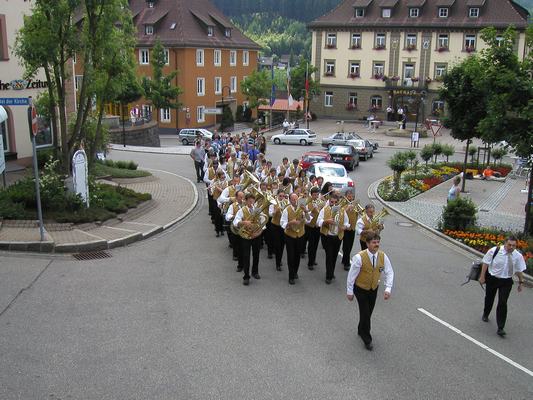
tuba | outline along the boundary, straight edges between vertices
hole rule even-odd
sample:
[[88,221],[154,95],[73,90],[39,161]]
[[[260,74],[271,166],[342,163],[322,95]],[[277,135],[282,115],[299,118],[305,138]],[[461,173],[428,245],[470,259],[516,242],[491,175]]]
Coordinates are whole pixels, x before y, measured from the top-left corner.
[[260,190],[253,186],[249,189],[252,190],[256,198],[256,204],[260,204],[254,208],[250,221],[253,224],[249,227],[245,226],[238,228],[238,233],[242,238],[247,239],[253,239],[258,236],[263,230],[265,228],[268,221],[268,218],[265,213],[265,209],[266,211],[270,205],[269,194],[265,194]]
[[370,225],[371,229],[372,230],[379,233],[383,228],[382,226],[382,222],[385,217],[391,214],[389,212],[385,207],[381,211],[374,216]]
[[240,188],[241,191],[245,191],[250,185],[255,185],[259,186],[260,182],[258,178],[250,172],[248,170],[244,170]]

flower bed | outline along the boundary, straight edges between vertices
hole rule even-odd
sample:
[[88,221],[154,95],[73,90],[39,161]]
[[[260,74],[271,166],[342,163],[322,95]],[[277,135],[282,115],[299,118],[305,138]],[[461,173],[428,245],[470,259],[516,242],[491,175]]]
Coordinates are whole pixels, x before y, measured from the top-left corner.
[[[508,175],[512,169],[512,166],[507,164],[500,164],[498,165],[491,165],[491,169],[496,172],[500,173],[503,178]],[[470,172],[474,175],[479,175],[483,173],[484,167],[483,166],[473,165],[469,163],[467,166],[466,173]],[[455,168],[460,171],[459,172],[463,170],[463,163],[449,163],[448,166]]]

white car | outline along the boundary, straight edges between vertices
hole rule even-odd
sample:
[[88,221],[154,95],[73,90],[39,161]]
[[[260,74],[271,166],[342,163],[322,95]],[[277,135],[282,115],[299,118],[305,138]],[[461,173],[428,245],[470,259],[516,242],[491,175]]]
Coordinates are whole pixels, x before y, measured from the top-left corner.
[[340,190],[343,195],[348,189],[355,191],[355,183],[348,175],[344,166],[336,163],[325,163],[321,162],[313,164],[308,168],[307,173],[308,176],[313,175],[323,178],[324,184],[328,182],[332,183],[333,187]]
[[283,133],[272,136],[272,142],[275,144],[280,144],[285,143],[290,144],[311,145],[316,139],[316,134],[312,131],[308,129],[290,129]]
[[184,145],[188,145],[193,144],[199,138],[208,139],[212,141],[213,133],[205,129],[201,128],[197,128],[195,129],[181,129],[178,134],[179,139]]

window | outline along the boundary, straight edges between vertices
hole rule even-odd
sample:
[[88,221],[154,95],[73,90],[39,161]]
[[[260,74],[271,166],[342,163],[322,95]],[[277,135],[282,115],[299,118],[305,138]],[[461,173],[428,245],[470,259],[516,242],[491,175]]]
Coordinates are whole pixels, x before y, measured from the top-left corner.
[[170,109],[168,108],[162,108],[160,111],[161,117],[160,115],[161,122],[165,122],[167,123],[171,122],[171,116]]
[[372,109],[377,110],[381,109],[382,107],[382,97],[378,95],[376,95],[371,97],[371,103],[370,105]]
[[497,46],[501,47],[503,45],[504,41],[504,37],[500,35],[497,35],[495,39]]
[[207,29],[207,35],[210,37],[214,36],[214,27],[212,26],[208,26]]
[[384,62],[374,62],[373,65],[373,74],[375,79],[379,79],[383,77],[384,75]]
[[154,2],[152,1],[148,1],[147,4],[148,8],[154,8]]
[[142,108],[142,116],[147,119],[151,119],[152,111],[152,107],[151,105],[143,104],[141,108]]
[[478,8],[472,7],[470,8],[469,9],[469,15],[467,15],[471,18],[478,18],[479,16],[480,9]]
[[197,96],[204,96],[205,94],[205,78],[197,78]]
[[221,66],[221,50],[219,49],[215,49],[214,52],[214,65],[217,66]]
[[349,92],[348,103],[350,109],[355,109],[357,106],[357,101],[358,103],[357,97],[357,93],[353,92],[351,92],[350,94]]
[[328,33],[326,39],[326,47],[329,48],[336,48],[337,46],[337,37],[336,33]]
[[249,52],[245,50],[243,52],[243,66],[248,66],[249,64]]
[[361,48],[361,34],[359,33],[353,33],[351,37],[351,48],[353,49],[357,49]]
[[325,92],[325,107],[333,107],[333,92]]
[[75,90],[78,91],[81,89],[83,79],[83,75],[76,75],[75,78],[75,82],[74,80],[75,86]]
[[198,106],[197,109],[197,122],[200,123],[205,122],[205,106]]
[[214,90],[216,95],[220,95],[222,92],[222,78],[220,77],[215,77],[214,80]]
[[231,37],[231,28],[225,28],[225,37],[229,37],[227,38]]
[[444,101],[440,100],[436,100],[432,102],[432,114],[436,116],[442,115],[444,112],[444,108],[445,104]]
[[232,93],[236,93],[237,91],[237,78],[235,76],[231,76],[233,77],[230,77],[230,92]]
[[169,65],[169,59],[170,55],[169,53],[169,49],[166,49],[165,47],[164,52],[164,57],[165,65]]
[[231,50],[230,53],[230,66],[236,66],[236,52],[235,50]]
[[382,18],[390,18],[391,16],[391,9],[389,8],[383,8],[382,11]]
[[409,11],[409,17],[414,18],[415,18],[419,17],[419,8],[410,8]]
[[149,50],[147,49],[140,49],[139,52],[139,63],[143,65],[145,65],[149,64]]
[[438,50],[441,51],[448,50],[449,46],[449,35],[447,34],[439,34],[438,37]]
[[328,76],[334,76],[335,74],[335,61],[327,60],[326,60],[325,65],[325,75]]
[[[38,131],[35,138],[37,148],[49,147],[49,146],[53,145],[53,138],[50,120],[40,116],[37,117],[38,123]],[[8,144],[5,142],[4,147]]]
[[435,72],[434,76],[436,80],[442,79],[446,73],[447,69],[447,64],[443,63],[436,63],[435,66]]
[[350,61],[349,68],[349,73],[350,77],[354,78],[360,76],[360,62],[358,61]]
[[406,37],[406,41],[405,46],[407,50],[411,50],[416,49],[417,45],[417,34],[407,34]]
[[466,34],[464,43],[465,51],[470,52],[475,50],[476,42],[476,36],[473,34]]
[[176,26],[176,24],[177,23],[173,22],[170,27],[171,30],[175,30]]
[[412,78],[414,77],[415,65],[411,63],[407,63],[405,64],[404,65],[404,78]]
[[148,24],[146,25],[145,26],[145,35],[153,35],[154,33],[154,29],[153,25]]
[[449,13],[449,8],[445,7],[442,7],[438,8],[438,14],[439,18],[447,18]]
[[375,37],[375,48],[378,49],[385,49],[386,39],[386,34],[384,33],[377,33]]
[[355,16],[356,18],[360,18],[364,17],[365,13],[365,9],[363,8],[356,8],[355,11]]
[[196,65],[199,66],[203,66],[204,64],[204,50],[202,49],[197,49],[196,52]]

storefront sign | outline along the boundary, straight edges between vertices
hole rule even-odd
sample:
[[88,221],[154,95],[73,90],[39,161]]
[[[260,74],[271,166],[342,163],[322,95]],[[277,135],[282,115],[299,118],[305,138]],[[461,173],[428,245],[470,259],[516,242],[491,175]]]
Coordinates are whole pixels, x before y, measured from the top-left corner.
[[221,108],[205,108],[204,110],[204,114],[210,114],[221,115],[223,113]]
[[27,98],[0,98],[0,105],[3,106],[28,106],[29,104],[29,99]]
[[47,88],[48,86],[47,81],[28,79],[16,79],[9,82],[5,82],[0,79],[0,91],[11,90],[21,90],[38,89]]
[[73,180],[74,188],[74,192],[80,195],[87,207],[89,207],[89,198],[88,175],[87,158],[86,154],[84,150],[79,150],[75,152],[72,160]]

